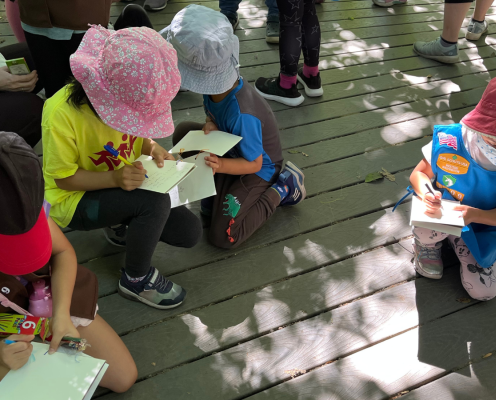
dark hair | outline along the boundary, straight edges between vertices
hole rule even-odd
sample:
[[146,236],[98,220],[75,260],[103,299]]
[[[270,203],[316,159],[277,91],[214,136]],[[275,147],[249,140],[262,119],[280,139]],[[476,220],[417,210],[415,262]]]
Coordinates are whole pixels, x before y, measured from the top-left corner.
[[82,104],[87,104],[93,113],[99,118],[97,113],[90,101],[81,83],[75,79],[76,78],[71,77],[67,84],[67,88],[70,93],[67,99],[68,103],[77,109],[81,109]]

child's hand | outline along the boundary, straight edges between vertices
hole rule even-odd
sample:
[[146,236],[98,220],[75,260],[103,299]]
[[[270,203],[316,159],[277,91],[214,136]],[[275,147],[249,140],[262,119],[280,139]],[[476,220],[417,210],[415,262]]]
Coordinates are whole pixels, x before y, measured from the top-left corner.
[[141,185],[145,179],[146,171],[143,166],[141,162],[138,161],[133,163],[133,166],[127,165],[113,172],[116,185],[127,191],[131,191],[141,186]]
[[206,135],[212,131],[217,131],[218,129],[218,128],[213,122],[209,121],[210,122],[206,122],[202,129]]
[[3,341],[0,342],[0,363],[11,370],[17,370],[26,364],[32,352],[33,348],[32,344],[30,342],[34,339],[34,335],[12,335],[6,338],[6,339],[18,342],[17,343],[11,344],[7,344]]
[[158,144],[154,142],[151,149],[150,155],[154,158],[156,163],[159,168],[162,168],[164,164],[163,163],[164,160],[168,160],[175,161],[175,157],[171,154],[161,146]]
[[214,176],[217,171],[218,173],[218,169],[221,168],[222,162],[222,158],[219,158],[217,155],[210,153],[210,156],[206,157],[205,156],[205,161],[206,165],[212,168],[213,172]]
[[66,336],[79,338],[81,336],[75,327],[69,315],[65,315],[63,316],[54,316],[51,320],[50,324],[50,328],[52,335],[52,339],[48,353],[50,355],[56,352],[63,337]]
[[454,210],[463,212],[462,213],[462,217],[463,215],[465,225],[468,225],[473,222],[476,222],[479,209],[475,208],[465,205],[458,205],[454,207]]
[[423,198],[422,200],[426,208],[426,213],[430,214],[434,214],[435,212],[441,208],[441,203],[442,193],[438,191],[434,191],[435,195],[434,197],[430,192],[425,193]]

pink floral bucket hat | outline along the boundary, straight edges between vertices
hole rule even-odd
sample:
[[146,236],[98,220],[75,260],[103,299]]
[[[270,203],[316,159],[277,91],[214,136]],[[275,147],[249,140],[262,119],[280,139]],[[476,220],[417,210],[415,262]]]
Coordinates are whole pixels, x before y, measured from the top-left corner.
[[170,103],[179,91],[181,80],[178,68],[176,50],[155,31],[147,27],[131,28],[114,31],[110,31],[100,26],[92,26],[85,35],[77,51],[70,58],[71,69],[75,77],[82,85],[92,105],[104,123],[114,129],[123,133],[146,138],[158,138],[170,136],[174,130]]

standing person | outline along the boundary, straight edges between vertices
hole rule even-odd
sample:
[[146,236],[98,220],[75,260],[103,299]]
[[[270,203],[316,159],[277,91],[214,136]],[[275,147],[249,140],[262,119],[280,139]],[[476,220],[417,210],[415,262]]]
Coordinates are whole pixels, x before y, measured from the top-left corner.
[[[111,0],[46,0],[41,2],[37,0],[19,0],[21,22],[27,42],[37,68],[40,79],[43,84],[47,98],[52,96],[67,83],[72,74],[69,63],[69,57],[76,51],[90,24],[100,25],[105,27],[109,24]],[[130,8],[126,7],[116,22],[116,30],[132,26],[152,26],[144,10],[140,6],[134,5]]]
[[[445,63],[455,63],[459,61],[459,56],[457,43],[460,30],[466,14],[470,7],[472,0],[445,0],[445,4],[443,30],[441,36],[434,40],[429,42],[418,41],[414,43],[413,47],[416,54],[423,57]],[[488,24],[484,17],[492,4],[493,0],[476,0],[476,4],[473,15],[469,23],[465,37],[469,40],[476,41],[488,30]]]
[[[56,351],[63,336],[80,337],[86,339],[91,346],[84,353],[105,360],[109,366],[99,385],[117,392],[124,392],[133,385],[137,377],[136,366],[127,348],[117,334],[97,313],[98,282],[94,273],[78,265],[74,249],[59,228],[45,212],[50,205],[43,201],[44,185],[39,158],[20,136],[14,133],[0,132],[0,204],[3,211],[0,216],[0,313],[26,314],[33,282],[43,279],[50,284],[52,295],[52,312],[50,324],[52,338],[48,357]],[[12,335],[6,339],[18,342],[13,344],[0,343],[0,381],[10,369],[20,369],[28,360],[32,350],[31,342],[35,336],[21,335]],[[49,394],[42,393],[42,398],[51,398]]]
[[[46,198],[52,205],[50,215],[59,226],[88,231],[122,224],[127,234],[120,237],[126,249],[125,265],[118,285],[119,294],[128,299],[142,302],[154,308],[165,309],[181,305],[187,291],[162,276],[151,264],[152,256],[159,240],[177,247],[192,247],[201,239],[202,227],[200,220],[184,206],[171,209],[170,195],[139,189],[147,174],[141,163],[134,161],[143,154],[153,156],[159,168],[163,167],[163,161],[175,159],[151,138],[170,136],[174,130],[170,103],[177,93],[181,82],[175,50],[155,31],[146,27],[122,29],[114,32],[98,26],[89,29],[77,51],[70,60],[74,81],[60,90],[46,102],[43,114],[43,169],[45,180]],[[127,165],[104,149],[105,144],[114,147],[122,157],[134,165]]]
[[[268,14],[266,24],[266,41],[269,43],[279,43],[280,24],[279,19],[279,11],[276,0],[265,0],[265,3],[268,8]],[[241,0],[219,0],[219,4],[220,12],[226,16],[231,24],[234,32],[239,24],[239,20],[237,12],[238,11]]]
[[[494,271],[496,264],[496,110],[494,106],[496,102],[496,79],[492,79],[475,109],[462,118],[461,123],[444,126],[440,125],[435,126],[433,140],[422,149],[423,158],[411,174],[410,179],[413,188],[424,204],[427,214],[434,214],[441,206],[441,199],[454,200],[462,203],[454,209],[461,211],[466,225],[459,237],[428,229],[413,226],[413,248],[415,253],[414,262],[416,271],[427,278],[440,279],[443,274],[443,263],[441,256],[442,241],[447,238],[454,249],[460,261],[460,275],[463,286],[471,297],[478,300],[486,301],[496,297],[496,275]],[[426,185],[430,188],[433,179],[436,190],[427,189]]]
[[5,9],[7,18],[10,26],[15,36],[19,43],[23,43],[27,41],[26,40],[24,32],[21,25],[20,14],[19,9],[18,0],[6,0],[5,3]]
[[[298,80],[303,86],[308,97],[316,97],[324,95],[318,67],[319,61],[321,32],[318,18],[313,0],[295,0],[291,2],[283,0],[278,0],[281,20],[281,29],[279,50],[280,60],[280,75],[276,78],[259,78],[255,84],[256,91],[264,98],[276,101],[289,106],[298,106],[305,100],[297,88]],[[298,62],[303,49],[304,64],[299,66]]]
[[[41,122],[43,106],[43,100],[36,95],[42,88],[30,53],[26,43],[18,43],[0,48],[0,131],[13,131],[18,133],[29,145],[33,147],[38,143],[41,138]],[[7,59],[15,59],[24,57],[32,73],[25,75],[14,75],[10,73],[5,61]]]
[[204,159],[213,170],[217,195],[202,201],[201,208],[204,215],[211,216],[209,239],[213,245],[223,248],[235,248],[246,240],[269,219],[278,206],[295,205],[305,199],[304,175],[300,169],[290,162],[281,170],[283,158],[276,118],[266,101],[247,83],[239,75],[239,43],[226,17],[215,11],[199,5],[189,5],[175,16],[170,26],[163,30],[162,34],[176,49],[179,55],[178,64],[184,88],[193,92],[202,94],[206,116],[205,123],[185,122],[178,125],[173,135],[173,143],[177,144],[190,130],[204,130],[205,134],[217,129],[242,137],[241,141],[222,158],[212,154]]

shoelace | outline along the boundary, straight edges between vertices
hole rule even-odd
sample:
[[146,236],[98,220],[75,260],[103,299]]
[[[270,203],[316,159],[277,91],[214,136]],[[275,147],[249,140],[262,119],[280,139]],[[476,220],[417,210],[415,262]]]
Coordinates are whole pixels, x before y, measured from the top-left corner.
[[436,260],[440,258],[440,249],[438,249],[434,247],[427,247],[419,246],[420,248],[419,257],[422,258],[427,258],[432,260]]
[[155,281],[152,285],[149,285],[153,288],[159,291],[159,292],[163,293],[165,292],[170,281],[162,275],[159,272],[157,278]]

